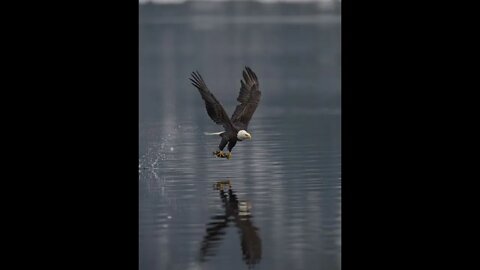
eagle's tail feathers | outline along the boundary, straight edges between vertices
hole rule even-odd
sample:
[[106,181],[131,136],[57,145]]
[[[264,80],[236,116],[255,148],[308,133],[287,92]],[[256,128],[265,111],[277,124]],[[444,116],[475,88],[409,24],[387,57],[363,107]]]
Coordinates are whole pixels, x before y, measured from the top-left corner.
[[204,132],[205,135],[219,135],[225,132],[226,131],[220,131],[222,132],[210,133]]

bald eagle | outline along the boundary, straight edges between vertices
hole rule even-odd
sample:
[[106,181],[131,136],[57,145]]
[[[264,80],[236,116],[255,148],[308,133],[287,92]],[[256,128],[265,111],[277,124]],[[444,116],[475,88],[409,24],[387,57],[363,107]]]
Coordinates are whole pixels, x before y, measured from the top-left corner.
[[[241,86],[237,101],[240,102],[237,106],[233,114],[230,118],[221,104],[209,90],[199,72],[192,72],[190,80],[198,90],[202,98],[205,102],[207,112],[211,119],[217,124],[223,126],[224,131],[213,133],[204,133],[207,135],[219,135],[221,139],[219,146],[219,150],[213,153],[218,157],[225,157],[230,160],[232,150],[238,141],[251,140],[252,136],[247,130],[249,123],[257,107],[260,100],[261,94],[259,90],[259,83],[256,75],[249,67],[245,67],[243,74],[243,80],[241,80]],[[223,151],[228,142],[228,153],[224,154]]]

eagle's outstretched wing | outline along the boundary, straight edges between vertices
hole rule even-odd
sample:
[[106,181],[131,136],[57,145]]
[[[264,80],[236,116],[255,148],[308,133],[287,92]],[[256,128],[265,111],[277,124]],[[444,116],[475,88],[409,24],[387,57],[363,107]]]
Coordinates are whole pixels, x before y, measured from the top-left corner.
[[232,122],[238,128],[246,130],[251,119],[257,107],[260,100],[261,94],[259,90],[259,83],[256,75],[249,67],[245,67],[245,71],[243,71],[243,77],[245,81],[241,80],[241,87],[240,92],[238,96],[237,101],[241,103],[236,108],[231,118]]
[[192,83],[199,91],[204,101],[206,106],[207,112],[210,117],[215,123],[223,126],[226,131],[233,131],[234,129],[233,125],[230,119],[221,104],[209,90],[200,74],[199,75],[198,71],[192,73],[190,79]]

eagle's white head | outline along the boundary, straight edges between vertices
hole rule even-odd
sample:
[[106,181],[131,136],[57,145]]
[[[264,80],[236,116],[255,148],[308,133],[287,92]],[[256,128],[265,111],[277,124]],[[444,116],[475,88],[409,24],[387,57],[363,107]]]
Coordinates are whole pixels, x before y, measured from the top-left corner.
[[240,140],[250,140],[252,138],[250,134],[246,131],[244,130],[240,130],[237,134],[237,138]]

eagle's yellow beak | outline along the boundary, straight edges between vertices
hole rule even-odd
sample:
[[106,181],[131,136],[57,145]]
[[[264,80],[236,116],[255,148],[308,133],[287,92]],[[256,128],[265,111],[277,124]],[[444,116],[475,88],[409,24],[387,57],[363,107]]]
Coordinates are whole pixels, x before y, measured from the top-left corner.
[[249,140],[253,139],[252,138],[251,134],[246,134]]

